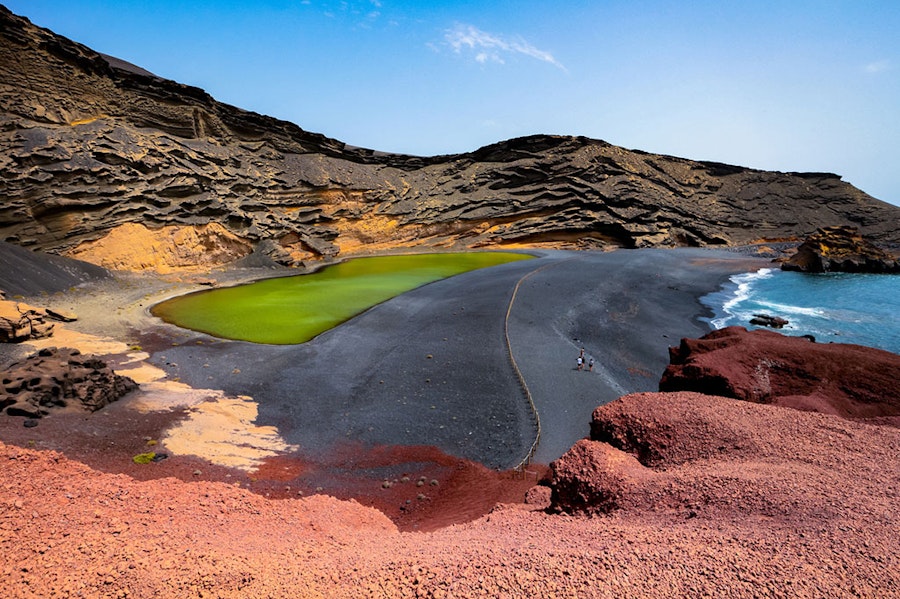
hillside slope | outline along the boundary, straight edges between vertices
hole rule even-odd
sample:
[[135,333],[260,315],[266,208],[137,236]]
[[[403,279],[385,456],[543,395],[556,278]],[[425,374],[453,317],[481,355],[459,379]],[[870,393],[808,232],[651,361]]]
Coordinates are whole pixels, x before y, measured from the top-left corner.
[[[539,135],[500,142],[466,154],[418,158],[355,148],[283,121],[219,103],[202,90],[166,80],[42,29],[0,7],[0,240],[78,257],[113,268],[148,267],[120,254],[137,238],[156,261],[177,267],[216,247],[218,263],[259,251],[285,264],[395,248],[464,248],[536,245],[563,247],[723,246],[802,237],[825,225],[853,224],[875,242],[900,243],[900,209],[871,197],[832,174],[770,172],[633,151],[583,137]],[[177,259],[163,248],[179,244],[186,248]]]

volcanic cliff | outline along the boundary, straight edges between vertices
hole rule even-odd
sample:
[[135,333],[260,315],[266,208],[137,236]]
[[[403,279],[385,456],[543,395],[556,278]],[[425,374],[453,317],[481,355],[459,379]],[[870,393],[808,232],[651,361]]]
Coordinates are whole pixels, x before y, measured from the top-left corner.
[[0,240],[81,258],[109,267],[129,269],[216,265],[258,252],[285,264],[395,248],[467,248],[523,245],[578,248],[676,246],[723,246],[802,237],[823,226],[851,224],[878,244],[900,242],[900,209],[873,198],[832,174],[771,172],[633,151],[585,137],[538,135],[505,141],[464,154],[428,157],[388,154],[349,146],[283,121],[219,103],[202,90],[168,80],[37,27],[0,6]]

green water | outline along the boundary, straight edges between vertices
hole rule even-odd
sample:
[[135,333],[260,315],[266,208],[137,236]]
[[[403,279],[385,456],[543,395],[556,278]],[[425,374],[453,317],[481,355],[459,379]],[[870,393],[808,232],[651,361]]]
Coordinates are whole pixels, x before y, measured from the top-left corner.
[[167,300],[153,307],[151,313],[172,324],[223,338],[270,344],[292,344],[303,343],[375,305],[400,294],[434,281],[472,270],[532,258],[525,254],[485,252],[469,253],[425,254],[360,258],[327,267],[311,274],[262,280],[251,284],[199,292]]

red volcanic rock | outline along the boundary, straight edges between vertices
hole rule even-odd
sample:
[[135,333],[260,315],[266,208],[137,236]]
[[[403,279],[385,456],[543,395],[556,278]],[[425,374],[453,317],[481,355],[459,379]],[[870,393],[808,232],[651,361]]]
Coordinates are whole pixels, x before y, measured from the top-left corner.
[[[714,459],[724,454],[758,451],[759,447],[754,439],[754,432],[743,418],[720,418],[710,410],[695,409],[698,398],[690,394],[652,394],[640,395],[640,401],[628,396],[595,409],[590,427],[590,439],[599,443],[604,443],[635,456],[641,464],[651,467],[677,465],[703,459]],[[714,401],[701,396],[705,404]],[[683,401],[685,395],[689,401]]]
[[742,327],[729,327],[708,334],[699,339],[682,339],[679,347],[670,349],[670,362],[659,384],[660,391],[691,391],[838,415],[849,418],[886,418],[900,422],[900,355],[877,349],[849,344],[816,344],[804,338],[785,336],[772,331],[760,330],[748,331]]
[[622,507],[629,500],[629,496],[639,491],[653,473],[640,464],[636,458],[607,444],[582,438],[564,456],[551,464],[551,506],[554,511],[597,513],[607,513]]

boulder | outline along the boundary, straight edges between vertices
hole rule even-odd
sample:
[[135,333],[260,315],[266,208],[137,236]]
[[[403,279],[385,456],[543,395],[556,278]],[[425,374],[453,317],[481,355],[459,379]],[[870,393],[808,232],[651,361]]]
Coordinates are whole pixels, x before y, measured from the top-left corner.
[[795,255],[781,264],[783,270],[817,273],[828,272],[878,273],[900,273],[900,261],[893,255],[864,239],[857,228],[852,226],[830,226],[820,228],[800,245]]
[[139,386],[132,379],[114,373],[101,359],[91,355],[82,355],[79,350],[68,348],[45,348],[23,360],[10,366],[0,380],[0,411],[5,410],[8,415],[40,418],[50,413],[51,408],[72,408],[93,412],[118,399]]
[[804,338],[787,336],[763,329],[749,331],[742,327],[729,327],[709,333],[700,339],[682,339],[679,346],[670,348],[670,365],[666,368],[659,385],[660,391],[691,391],[838,415],[848,418],[895,418],[900,424],[900,355],[878,349],[850,344],[816,344]]
[[753,318],[750,319],[749,324],[760,326],[764,326],[777,329],[781,329],[790,322],[789,321],[780,317],[762,314],[754,314]]

